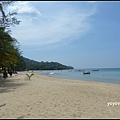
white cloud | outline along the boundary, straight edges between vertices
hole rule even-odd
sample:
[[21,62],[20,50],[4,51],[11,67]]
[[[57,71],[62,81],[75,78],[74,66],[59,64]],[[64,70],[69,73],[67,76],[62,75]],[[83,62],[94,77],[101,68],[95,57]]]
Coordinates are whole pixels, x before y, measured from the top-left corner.
[[29,17],[31,20],[31,17],[35,18],[41,16],[40,10],[39,12],[35,7],[30,4],[30,2],[26,1],[16,1],[18,2],[14,2],[14,4],[10,6],[8,6],[8,11],[11,12],[17,12],[18,16],[19,19],[23,21],[24,20],[28,19]]
[[[19,26],[16,26],[12,31],[13,36],[19,41],[21,45],[26,46],[38,46],[43,47],[41,46],[59,43],[64,43],[75,40],[80,38],[88,32],[91,28],[92,27],[89,21],[89,17],[95,13],[95,10],[81,10],[82,12],[79,11],[75,9],[68,6],[69,7],[62,7],[62,9],[58,8],[59,9],[52,9],[52,5],[51,7],[51,11],[48,11],[46,9],[42,11],[46,11],[47,12],[43,12],[39,13],[41,12],[31,4],[28,2],[19,2],[14,5],[15,6],[9,7],[9,10],[16,11],[19,15],[19,17],[22,21]],[[43,4],[39,2],[38,2],[38,4]],[[44,8],[43,6],[42,10]]]

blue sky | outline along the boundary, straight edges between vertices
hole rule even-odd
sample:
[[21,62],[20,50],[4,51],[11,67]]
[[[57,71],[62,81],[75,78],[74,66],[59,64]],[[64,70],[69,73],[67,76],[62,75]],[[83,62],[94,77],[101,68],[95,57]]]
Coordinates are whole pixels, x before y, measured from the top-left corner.
[[58,62],[62,64],[72,66],[75,68],[109,68],[120,67],[120,12],[119,14],[120,8],[120,1],[110,2],[109,1],[103,2],[102,1],[96,2],[84,1],[86,2],[72,1],[66,1],[57,2],[59,1],[54,2],[52,1],[48,2],[48,1],[43,2],[37,1],[32,2],[28,1],[19,1],[8,7],[8,11],[12,12],[16,12],[18,13],[16,17],[21,21],[20,25],[16,26],[12,28],[12,36],[17,39],[20,44],[20,48],[24,57],[34,60],[38,61],[51,62],[51,61]]

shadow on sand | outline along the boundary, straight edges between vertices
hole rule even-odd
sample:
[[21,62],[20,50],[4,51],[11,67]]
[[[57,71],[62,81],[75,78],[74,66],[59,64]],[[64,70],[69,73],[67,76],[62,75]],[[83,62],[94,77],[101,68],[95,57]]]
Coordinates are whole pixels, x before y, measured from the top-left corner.
[[25,83],[16,82],[20,80],[18,79],[12,79],[6,78],[8,79],[1,79],[0,77],[0,93],[9,92],[14,90],[15,89],[16,89],[21,86],[27,84]]
[[2,104],[1,103],[0,107],[2,107],[6,105],[6,103]]

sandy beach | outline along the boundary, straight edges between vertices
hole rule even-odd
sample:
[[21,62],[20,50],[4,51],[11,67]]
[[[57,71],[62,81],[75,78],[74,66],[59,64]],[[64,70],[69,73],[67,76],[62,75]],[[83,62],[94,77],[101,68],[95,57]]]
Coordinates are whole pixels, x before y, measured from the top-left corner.
[[79,118],[77,119],[84,118],[120,118],[120,84],[113,84],[96,82],[92,82],[76,80],[63,79],[37,75],[36,73],[32,76],[30,81],[26,75],[26,73],[30,74],[33,72],[29,71],[25,71],[27,72],[18,72],[18,75],[15,75],[11,77],[8,77],[5,81],[4,79],[0,80],[0,118],[15,118],[19,119],[26,118],[53,118],[51,119],[60,118]]

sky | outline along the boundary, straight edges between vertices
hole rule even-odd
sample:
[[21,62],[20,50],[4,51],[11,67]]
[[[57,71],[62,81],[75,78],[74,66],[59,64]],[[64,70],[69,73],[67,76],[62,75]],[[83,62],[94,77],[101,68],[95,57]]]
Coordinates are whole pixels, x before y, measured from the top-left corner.
[[12,27],[12,36],[17,39],[20,44],[20,49],[22,52],[22,56],[23,56],[32,60],[38,61],[58,62],[62,64],[74,67],[75,69],[80,68],[120,68],[120,11],[120,1],[105,1],[107,2],[101,1],[80,1],[82,2],[76,1],[40,1],[16,1],[6,9],[10,12],[17,12],[16,18],[21,21],[19,25]]

